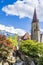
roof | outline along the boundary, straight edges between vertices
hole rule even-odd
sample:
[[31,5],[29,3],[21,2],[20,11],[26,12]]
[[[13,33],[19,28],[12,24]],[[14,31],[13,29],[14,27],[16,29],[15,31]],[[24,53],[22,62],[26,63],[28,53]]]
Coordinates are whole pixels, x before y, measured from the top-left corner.
[[23,40],[31,39],[31,35],[30,37],[29,33],[27,33],[22,37],[22,41]]

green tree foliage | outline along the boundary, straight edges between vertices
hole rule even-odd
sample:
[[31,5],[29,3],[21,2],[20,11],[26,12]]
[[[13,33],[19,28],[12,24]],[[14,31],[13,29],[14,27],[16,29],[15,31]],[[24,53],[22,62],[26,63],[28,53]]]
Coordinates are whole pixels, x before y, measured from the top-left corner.
[[37,46],[38,44],[38,48],[40,56],[41,57],[43,57],[43,43],[38,43]]
[[43,43],[39,43],[35,41],[31,40],[23,40],[20,42],[20,46],[19,50],[26,55],[32,58],[33,58],[34,61],[37,62],[38,65],[43,65]]
[[43,57],[40,57],[38,63],[38,65],[43,65]]
[[12,43],[14,47],[17,47],[18,43],[18,35],[15,34],[14,36],[8,36],[8,38]]
[[29,56],[34,57],[42,56],[43,54],[43,44],[41,43],[35,42],[37,41],[29,40],[24,40],[23,42],[23,39],[20,43],[20,51],[24,52],[25,54]]

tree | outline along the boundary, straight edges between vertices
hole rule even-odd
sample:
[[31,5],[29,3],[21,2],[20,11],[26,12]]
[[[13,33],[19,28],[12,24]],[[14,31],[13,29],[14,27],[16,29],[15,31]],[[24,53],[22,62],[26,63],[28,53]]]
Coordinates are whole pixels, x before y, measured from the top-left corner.
[[[43,61],[42,63],[43,59],[43,43],[39,43],[35,41],[31,40],[23,40],[20,42],[20,46],[19,51],[30,57],[34,60],[34,62],[39,64],[42,65],[43,65]],[[40,60],[41,58],[41,62]]]
[[18,35],[15,34],[14,36],[8,36],[8,38],[12,43],[14,47],[17,47],[18,43]]
[[38,63],[38,65],[43,65],[43,57],[40,57]]
[[5,35],[0,35],[0,58],[3,58],[1,59],[6,60],[9,55],[11,51],[12,49],[13,51],[13,46],[11,41],[7,39]]
[[23,41],[23,39],[20,43],[20,51],[24,52],[25,54],[29,56],[36,57],[38,56],[38,51],[39,53],[37,42],[31,40],[27,40]]

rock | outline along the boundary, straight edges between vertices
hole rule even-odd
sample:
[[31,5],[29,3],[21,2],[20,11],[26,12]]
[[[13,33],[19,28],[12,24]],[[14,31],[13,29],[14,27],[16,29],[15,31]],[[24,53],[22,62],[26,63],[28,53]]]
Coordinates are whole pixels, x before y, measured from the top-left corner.
[[27,56],[25,56],[24,59],[24,64],[22,65],[35,65],[35,64],[31,58]]
[[30,65],[34,65],[36,64],[32,61],[30,61]]
[[18,55],[21,60],[23,61],[23,65],[35,65],[35,64],[32,58],[31,58],[27,56],[21,52],[19,51],[18,53],[20,54]]

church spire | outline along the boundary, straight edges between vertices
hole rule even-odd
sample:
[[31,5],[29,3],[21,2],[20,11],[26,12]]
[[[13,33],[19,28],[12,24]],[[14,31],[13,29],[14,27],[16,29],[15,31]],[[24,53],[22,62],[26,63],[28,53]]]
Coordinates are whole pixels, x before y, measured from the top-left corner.
[[37,17],[36,10],[35,8],[34,13],[32,23],[31,27],[32,25],[31,30],[31,39],[36,41],[39,42],[40,42],[40,32],[39,23]]
[[33,17],[33,21],[31,22],[38,22],[36,10],[36,8],[35,8]]

